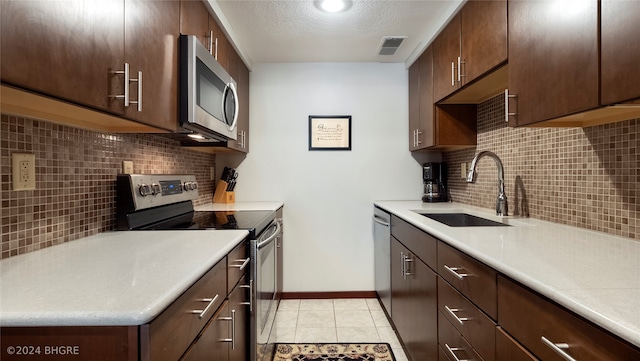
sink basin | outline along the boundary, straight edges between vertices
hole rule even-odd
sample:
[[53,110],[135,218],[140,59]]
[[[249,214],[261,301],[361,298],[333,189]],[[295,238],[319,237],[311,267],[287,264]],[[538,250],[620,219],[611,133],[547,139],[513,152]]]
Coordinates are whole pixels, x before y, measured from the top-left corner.
[[464,213],[418,213],[421,215],[426,217],[437,221],[451,227],[474,227],[497,226],[511,226],[504,223],[494,221],[487,219]]

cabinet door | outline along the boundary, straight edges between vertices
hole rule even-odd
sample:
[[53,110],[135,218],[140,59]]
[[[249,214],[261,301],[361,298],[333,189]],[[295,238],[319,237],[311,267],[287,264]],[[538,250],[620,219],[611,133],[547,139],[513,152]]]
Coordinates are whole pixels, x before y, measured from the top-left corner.
[[[176,130],[178,110],[177,106],[178,96],[178,36],[180,29],[180,3],[174,1],[126,0],[125,5],[125,56],[130,65],[132,79],[138,79],[138,71],[142,71],[142,81],[132,81],[130,85],[131,99],[143,103],[139,112],[139,104],[133,104],[125,109],[125,116],[152,125],[169,130]],[[138,99],[141,93],[143,98]]]
[[436,137],[435,130],[433,87],[433,52],[431,47],[428,47],[419,58],[420,66],[419,115],[418,148],[423,149],[432,147],[437,144],[435,142]]
[[510,107],[518,114],[511,118],[511,125],[525,125],[591,109],[597,107],[599,103],[598,24],[598,2],[594,0],[574,2],[534,1],[521,1],[515,0],[509,2],[509,92],[517,97]]
[[432,45],[433,49],[433,71],[434,101],[437,102],[446,97],[459,88],[460,84],[458,81],[458,59],[461,55],[460,15],[458,12],[451,20],[439,35],[437,36]]
[[123,110],[123,102],[107,95],[123,94],[123,77],[109,72],[124,69],[124,1],[104,0],[71,1],[1,1],[1,57],[0,61],[2,82],[10,84],[76,103],[120,114]]
[[410,287],[410,305],[409,312],[411,316],[411,328],[409,334],[402,338],[413,360],[435,360],[437,357],[437,336],[438,332],[437,327],[437,275],[424,263],[414,256],[410,255],[411,261],[407,263],[407,270],[410,275],[411,282]]
[[229,140],[227,143],[227,147],[246,153],[248,152],[248,142],[247,144],[249,125],[249,71],[242,60],[233,48],[229,47],[227,57],[228,55],[228,71],[231,76],[237,83],[238,101],[239,107],[238,111],[237,130],[237,140]]
[[212,31],[214,48],[212,53],[218,62],[229,72],[228,61],[228,41],[225,34],[223,33],[222,29],[213,17],[214,16],[209,15],[209,30]]
[[411,66],[408,71],[408,95],[409,117],[409,150],[412,151],[419,149],[418,144],[418,132],[420,128],[420,64],[421,62],[419,57]]
[[461,10],[461,52],[464,63],[462,67],[463,74],[462,85],[467,84],[507,60],[507,6],[506,1],[493,1],[473,0],[467,2]]
[[231,328],[229,304],[225,302],[218,310],[207,325],[200,336],[180,360],[185,361],[227,361],[229,358],[229,353],[230,343],[226,341],[230,336],[230,328]]
[[415,319],[410,310],[411,301],[410,286],[410,281],[404,274],[404,256],[408,254],[408,250],[393,236],[391,239],[391,295],[392,299],[391,306],[391,311],[392,319],[398,333],[403,340],[410,334],[411,326]]
[[601,103],[605,105],[640,98],[640,69],[637,64],[640,54],[640,42],[636,39],[640,33],[640,1],[601,0]]
[[437,358],[437,275],[427,266],[414,255],[396,239],[392,236],[391,247],[391,268],[392,320],[407,350],[413,360],[431,360]]
[[248,278],[245,274],[241,279],[238,285],[229,296],[229,306],[232,319],[232,328],[230,336],[233,341],[229,350],[229,361],[244,361],[248,360],[249,350],[249,294],[248,287],[249,285]]
[[209,50],[211,36],[208,23],[209,19],[209,12],[205,5],[202,1],[184,0],[180,0],[180,33],[187,35],[195,35],[198,40]]

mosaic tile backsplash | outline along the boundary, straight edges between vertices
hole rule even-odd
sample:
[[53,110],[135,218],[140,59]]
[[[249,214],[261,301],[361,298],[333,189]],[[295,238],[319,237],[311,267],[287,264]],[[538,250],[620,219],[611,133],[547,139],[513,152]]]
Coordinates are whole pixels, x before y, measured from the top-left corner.
[[[115,229],[115,176],[121,172],[123,160],[134,161],[134,173],[195,174],[199,185],[199,197],[195,204],[201,204],[210,201],[213,193],[213,183],[210,179],[210,168],[215,166],[215,155],[187,150],[179,147],[178,142],[157,135],[135,134],[103,134],[40,121],[9,116],[2,114],[0,126],[0,193],[1,211],[0,215],[1,259]],[[36,190],[12,191],[12,153],[34,153],[36,160]]]
[[640,240],[640,119],[629,120],[611,124],[582,128],[508,128],[504,121],[504,96],[500,95],[478,105],[478,144],[476,148],[443,153],[443,160],[449,164],[449,185],[452,199],[457,202],[494,209],[498,189],[496,164],[491,158],[482,158],[478,164],[479,175],[475,184],[469,184],[460,176],[460,165],[464,162],[470,162],[478,151],[489,150],[497,154],[504,164],[506,192],[509,204],[509,214],[536,218]]

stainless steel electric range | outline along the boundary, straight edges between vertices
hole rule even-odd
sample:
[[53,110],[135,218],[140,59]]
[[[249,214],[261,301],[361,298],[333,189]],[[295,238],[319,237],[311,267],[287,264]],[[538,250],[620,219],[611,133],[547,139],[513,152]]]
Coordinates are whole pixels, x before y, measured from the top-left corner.
[[198,197],[198,185],[194,175],[160,175],[122,174],[117,177],[116,217],[118,230],[200,230],[223,229],[240,229],[249,231],[251,301],[249,305],[251,317],[250,332],[251,346],[250,353],[252,361],[270,361],[276,337],[274,323],[277,306],[276,292],[277,256],[275,239],[280,234],[280,225],[275,219],[276,211],[194,211],[193,200]]

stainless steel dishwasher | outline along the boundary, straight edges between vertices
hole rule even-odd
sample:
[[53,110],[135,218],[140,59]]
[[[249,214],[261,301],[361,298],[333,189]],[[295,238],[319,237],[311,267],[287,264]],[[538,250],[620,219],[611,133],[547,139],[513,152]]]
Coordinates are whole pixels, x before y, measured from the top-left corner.
[[374,245],[375,287],[377,293],[388,315],[391,316],[391,295],[390,272],[390,239],[391,235],[390,224],[390,214],[377,207],[374,207],[373,223]]

